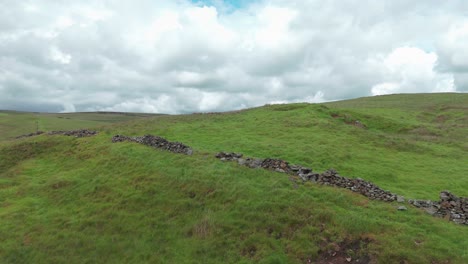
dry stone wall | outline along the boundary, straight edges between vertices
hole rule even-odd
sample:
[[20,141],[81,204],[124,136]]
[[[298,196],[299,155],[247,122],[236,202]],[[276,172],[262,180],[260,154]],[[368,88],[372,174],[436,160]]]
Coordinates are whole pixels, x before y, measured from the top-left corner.
[[458,197],[451,193],[447,191],[442,191],[439,196],[440,200],[439,201],[421,200],[409,200],[408,202],[416,207],[420,208],[424,210],[430,214],[434,216],[448,218],[455,223],[468,225],[468,198],[464,197]]
[[[240,165],[252,168],[261,168],[291,175],[295,175],[303,181],[308,181],[347,189],[361,194],[371,199],[379,200],[389,202],[397,201],[402,204],[405,200],[403,197],[382,189],[370,182],[359,178],[353,179],[339,175],[337,171],[331,169],[321,173],[315,172],[310,168],[299,165],[295,165],[283,160],[270,158],[263,159],[246,157],[239,153],[235,153],[219,152],[215,157],[223,161],[232,161],[236,162]],[[447,191],[440,192],[440,201],[422,200],[408,200],[409,204],[422,209],[434,216],[450,219],[453,223],[468,225],[468,197],[458,197]],[[192,148],[179,142],[171,142],[161,137],[152,135],[148,135],[132,137],[121,135],[115,135],[112,139],[112,143],[129,141],[160,149],[163,149],[171,152],[191,155],[193,152]],[[46,133],[49,135],[61,135],[79,137],[90,137],[98,134],[99,132],[85,129],[80,130],[64,131],[53,131]],[[34,133],[18,136],[17,139],[35,136],[43,134],[42,130]],[[406,206],[399,206],[397,210],[406,210]]]
[[[88,137],[93,136],[98,134],[98,132],[96,131],[85,129],[79,129],[81,130],[61,131],[53,131],[47,132],[47,135],[61,135],[79,137],[77,138],[84,137]],[[16,137],[16,139],[18,139],[36,136],[46,133],[42,131],[38,131],[36,132],[27,134]]]
[[26,134],[15,137],[17,139],[25,138],[30,137],[37,136],[42,134],[46,132],[41,131],[37,131],[37,132]]
[[147,135],[134,137],[130,137],[122,135],[115,135],[112,139],[112,143],[128,141],[134,142],[155,148],[167,150],[167,151],[189,155],[193,154],[193,150],[189,147],[179,142],[171,142],[161,137],[152,135]]
[[97,135],[98,133],[99,132],[85,129],[79,129],[81,130],[63,131],[51,131],[46,134],[51,135],[61,135],[78,137],[79,138],[84,137],[88,137]]
[[353,179],[344,177],[338,174],[338,172],[332,169],[326,171],[322,173],[316,173],[310,168],[297,165],[292,165],[288,162],[283,160],[269,158],[265,159],[243,158],[243,154],[219,152],[216,157],[224,161],[236,161],[238,164],[252,168],[262,168],[288,174],[296,175],[304,181],[310,181],[325,185],[327,185],[349,189],[350,190],[359,193],[372,199],[387,201],[395,201],[397,196],[388,191],[382,189],[370,182],[359,179]]
[[[333,186],[347,189],[361,194],[372,199],[390,202],[396,201],[400,203],[406,202],[403,197],[382,189],[370,182],[359,178],[354,179],[345,177],[338,174],[338,172],[332,169],[326,171],[322,173],[313,172],[311,168],[290,164],[286,161],[272,158],[262,159],[246,157],[239,153],[233,153],[219,152],[215,157],[223,161],[232,161],[236,162],[240,165],[252,168],[261,168],[297,176],[304,181],[310,181],[320,184]],[[416,207],[424,210],[433,216],[447,218],[455,223],[468,225],[468,198],[458,197],[447,191],[440,192],[440,201],[420,200],[408,200],[408,203]],[[399,206],[397,210],[406,210],[406,206]]]

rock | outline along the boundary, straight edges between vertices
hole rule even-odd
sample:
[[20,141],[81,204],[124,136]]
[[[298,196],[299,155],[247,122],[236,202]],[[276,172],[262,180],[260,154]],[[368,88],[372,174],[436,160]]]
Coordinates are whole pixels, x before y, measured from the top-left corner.
[[437,212],[439,210],[435,207],[427,207],[429,208],[424,208],[425,211],[429,214],[434,216]]
[[261,163],[261,167],[266,169],[277,170],[281,170],[284,172],[288,172],[292,171],[292,170],[289,165],[289,163],[283,160],[277,159],[267,158]]
[[294,171],[299,171],[301,168],[301,166],[295,165],[290,165],[291,170]]
[[396,198],[398,203],[402,203],[405,202],[405,198],[403,196],[397,195],[396,197],[398,198]]
[[228,161],[240,159],[243,155],[242,154],[234,153],[222,152],[220,152],[216,154],[216,158],[218,158],[224,160],[228,160]]
[[460,219],[461,217],[461,215],[459,214],[453,213],[455,214],[451,214],[451,218],[456,219]]
[[263,162],[263,160],[261,159],[253,159],[251,162],[249,167],[253,168],[257,168],[261,167],[261,166]]
[[404,206],[400,206],[396,209],[398,210],[401,211],[405,211],[408,209]]
[[448,201],[450,198],[450,193],[447,191],[444,191],[440,192],[439,196],[441,201]]

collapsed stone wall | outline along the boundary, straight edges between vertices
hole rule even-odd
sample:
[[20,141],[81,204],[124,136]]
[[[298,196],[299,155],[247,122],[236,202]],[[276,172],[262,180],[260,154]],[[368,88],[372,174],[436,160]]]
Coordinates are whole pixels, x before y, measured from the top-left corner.
[[370,182],[358,178],[356,179],[347,178],[340,175],[333,169],[328,170],[322,173],[313,172],[311,168],[305,167],[298,165],[291,165],[286,161],[278,159],[273,159],[269,158],[265,159],[243,158],[243,154],[219,152],[216,157],[224,161],[236,161],[238,164],[252,168],[262,168],[298,176],[300,178],[304,181],[310,181],[322,184],[349,189],[350,190],[361,194],[372,199],[391,202],[397,199],[396,195],[382,189]]
[[[96,131],[85,129],[79,129],[81,130],[61,131],[51,131],[47,132],[47,135],[62,135],[78,137],[78,138],[83,137],[88,137],[93,136],[98,134],[98,132]],[[46,133],[42,131],[38,131],[36,132],[27,134],[16,137],[16,139],[18,139],[36,136]]]
[[85,129],[79,129],[81,130],[62,131],[51,131],[46,134],[51,135],[61,135],[78,137],[79,138],[84,137],[88,137],[97,135],[98,133],[99,132]]
[[452,221],[459,224],[463,224],[468,225],[468,197],[458,197],[451,193],[447,191],[442,191],[439,196],[440,200],[439,201],[423,200],[409,200],[408,202],[414,206],[420,208],[424,210],[428,213],[434,216],[446,218],[447,217]]
[[[343,188],[359,193],[371,199],[379,200],[389,202],[395,201],[404,202],[403,197],[382,189],[370,182],[359,178],[354,179],[341,176],[333,169],[328,170],[322,173],[313,172],[311,168],[290,164],[286,161],[278,159],[262,159],[246,157],[239,153],[233,153],[219,152],[215,157],[223,161],[232,161],[236,162],[240,165],[252,168],[261,168],[297,176],[304,181],[310,181],[315,183]],[[440,201],[420,200],[408,200],[409,204],[422,209],[434,216],[447,218],[455,223],[468,225],[468,198],[458,197],[447,191],[440,192]],[[406,210],[405,206],[400,206],[398,210]]]
[[[240,165],[252,168],[262,168],[288,174],[297,176],[304,181],[309,181],[321,184],[344,188],[361,194],[371,199],[379,200],[389,202],[395,201],[404,202],[404,198],[385,190],[370,182],[359,178],[354,179],[341,176],[335,170],[331,169],[321,173],[313,172],[311,168],[290,164],[284,160],[268,158],[264,159],[246,157],[244,159],[243,154],[220,152],[215,157],[223,161],[235,161]],[[464,197],[458,197],[447,191],[440,192],[440,201],[420,200],[408,200],[409,204],[422,209],[434,216],[447,218],[455,223],[468,225],[468,198]],[[120,135],[115,135],[112,139],[112,143],[128,141],[134,142],[156,148],[165,150],[176,153],[190,155],[194,152],[190,147],[179,142],[171,142],[161,137],[150,135],[131,137]],[[87,137],[96,135],[98,132],[85,129],[80,130],[66,131],[53,131],[46,133],[49,135],[62,135],[80,137]],[[17,139],[45,134],[41,131],[16,137]],[[405,206],[400,206],[397,210],[406,210]]]
[[112,139],[112,143],[128,141],[134,142],[155,148],[162,149],[172,152],[190,155],[194,152],[190,147],[179,142],[171,142],[161,137],[152,135],[147,135],[134,137],[130,137],[122,135],[115,135]]
[[15,139],[18,139],[30,137],[40,135],[46,133],[42,131],[37,131],[37,132],[26,134],[15,137]]

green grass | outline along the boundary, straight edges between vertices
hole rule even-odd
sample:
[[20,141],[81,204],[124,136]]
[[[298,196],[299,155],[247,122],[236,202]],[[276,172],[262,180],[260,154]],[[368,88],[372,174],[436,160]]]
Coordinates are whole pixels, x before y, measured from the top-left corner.
[[113,123],[149,117],[155,115],[149,114],[125,113],[101,112],[77,113],[65,113],[61,114],[47,113],[36,113],[9,111],[0,111],[0,140],[12,139],[13,138],[20,135],[27,134],[40,130],[44,131],[61,130],[71,130],[81,128],[92,128],[101,126],[105,124]]
[[[234,151],[257,157],[275,157],[310,166],[319,171],[333,167],[344,175],[370,180],[387,189],[411,198],[436,199],[439,191],[447,189],[461,196],[468,196],[466,129],[468,122],[459,122],[467,116],[468,96],[463,94],[440,94],[436,95],[404,95],[369,98],[320,105],[308,104],[274,105],[226,114],[204,114],[173,116],[159,116],[101,127],[99,136],[87,138],[42,135],[32,138],[0,142],[0,238],[0,263],[301,263],[318,258],[321,251],[332,248],[342,241],[369,240],[368,253],[375,263],[468,263],[468,229],[439,218],[434,218],[413,207],[404,212],[396,211],[397,204],[374,201],[345,190],[308,183],[296,183],[283,174],[259,169],[249,169],[233,163],[223,163],[213,157],[217,151]],[[115,134],[140,135],[150,133],[190,145],[196,150],[193,156],[179,155],[128,142],[112,144],[109,139]],[[432,132],[437,136],[420,135],[421,127]],[[356,120],[363,122],[367,130],[350,124]],[[440,115],[444,115],[444,125],[439,125]]]

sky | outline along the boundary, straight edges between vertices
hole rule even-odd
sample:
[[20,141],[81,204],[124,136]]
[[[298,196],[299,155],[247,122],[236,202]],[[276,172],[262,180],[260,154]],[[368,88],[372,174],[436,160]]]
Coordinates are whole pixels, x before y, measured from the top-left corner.
[[313,103],[377,95],[400,93],[468,92],[468,0],[412,0],[305,0],[301,1],[285,0],[257,1],[235,0],[226,1],[218,0],[160,0],[112,1],[0,0],[0,109],[49,112],[113,111],[165,113],[173,114],[199,112],[227,111],[275,103],[309,102]]

